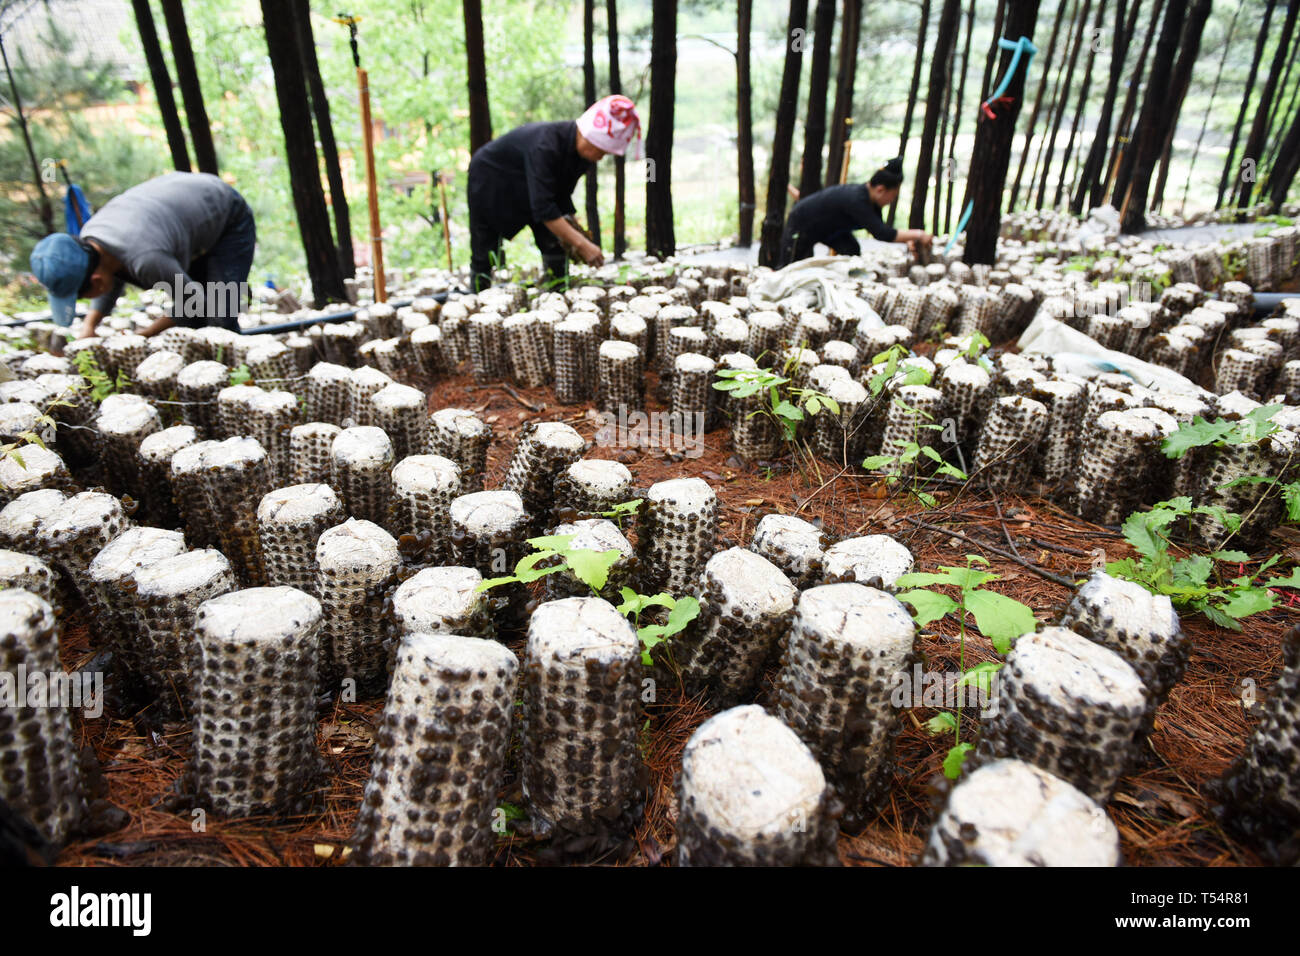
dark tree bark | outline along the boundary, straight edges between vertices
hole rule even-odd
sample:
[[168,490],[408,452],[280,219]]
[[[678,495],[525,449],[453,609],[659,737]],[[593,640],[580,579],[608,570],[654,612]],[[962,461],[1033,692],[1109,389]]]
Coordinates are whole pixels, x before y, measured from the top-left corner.
[[[1169,114],[1167,99],[1169,86],[1178,87],[1176,76],[1167,84],[1160,79],[1172,76],[1180,37],[1189,23],[1187,0],[1170,0],[1166,7],[1165,15],[1152,64],[1151,76],[1132,139],[1134,148],[1126,153],[1116,185],[1116,195],[1121,196],[1121,230],[1126,233],[1140,232],[1145,228],[1145,217],[1151,177],[1163,146],[1167,125],[1177,119]],[[1198,0],[1192,12],[1193,19],[1203,7],[1202,26],[1211,0]],[[1195,34],[1195,46],[1199,47],[1199,28]]]
[[[1300,58],[1300,41],[1292,45],[1292,56],[1287,68],[1287,72],[1275,98],[1274,109],[1270,118],[1268,144],[1261,167],[1270,167],[1274,164],[1279,146],[1284,141],[1287,120],[1292,114],[1300,92],[1300,82],[1290,86],[1290,75],[1293,67]],[[1288,100],[1285,96],[1285,92],[1289,87],[1292,92]],[[1282,106],[1285,98],[1286,104]]]
[[1300,166],[1300,110],[1293,114],[1291,125],[1278,150],[1278,161],[1270,170],[1267,184],[1272,212],[1276,212],[1286,200],[1289,191]]
[[[625,229],[625,158],[617,155],[614,159],[615,181],[614,233],[613,246],[615,259],[621,259],[627,248]],[[617,21],[617,0],[607,0],[606,6],[607,20],[609,75],[610,94],[618,94],[622,93],[619,57],[619,37]]]
[[1153,41],[1158,32],[1164,0],[1156,0],[1134,71],[1132,72],[1120,118],[1115,128],[1115,138],[1110,148],[1107,181],[1104,191],[1109,200],[1114,200],[1116,191],[1115,180],[1119,173],[1121,161],[1127,145],[1144,73],[1147,69],[1148,55]]
[[1251,98],[1268,35],[1271,19],[1277,0],[1267,0],[1261,26],[1257,35],[1251,63],[1245,84],[1242,104],[1235,121],[1229,147],[1219,185],[1215,208],[1220,209],[1228,190],[1230,180],[1236,171],[1235,155],[1244,121],[1249,112]]
[[[955,37],[953,48],[949,55],[947,70],[948,80],[944,88],[937,141],[938,162],[934,164],[934,186],[932,224],[929,231],[934,234],[938,234],[944,188],[951,174],[946,150],[948,127],[948,119],[951,114],[952,82],[955,69],[956,46]],[[957,28],[960,32],[960,10]]]
[[1071,211],[1076,215],[1082,214],[1086,195],[1090,198],[1090,204],[1095,205],[1101,201],[1103,186],[1103,169],[1107,153],[1113,111],[1129,45],[1134,32],[1141,0],[1135,0],[1126,17],[1126,0],[1118,0],[1113,35],[1107,85],[1094,136],[1080,174],[1079,183],[1071,205]]
[[292,11],[299,50],[315,122],[316,136],[320,143],[330,195],[330,204],[334,219],[336,248],[342,274],[346,278],[355,277],[355,263],[350,224],[350,212],[344,186],[328,101],[319,68],[310,16],[310,0],[292,0]]
[[[584,87],[584,98],[588,106],[597,100],[594,53],[594,20],[595,0],[584,0],[584,63],[583,67]],[[585,175],[586,185],[586,224],[596,246],[601,246],[599,215],[597,170],[595,164]]]
[[0,58],[2,58],[13,102],[17,120],[32,170],[33,181],[37,189],[37,207],[44,229],[42,236],[51,234],[55,231],[52,205],[45,189],[39,162],[35,153],[26,116],[24,112],[20,93],[11,68],[3,41],[3,35],[0,33]]
[[662,259],[676,252],[671,189],[671,168],[675,99],[677,0],[654,0],[652,10],[650,119],[646,142],[647,158],[653,162],[653,177],[648,177],[646,187],[646,232],[647,252]]
[[200,171],[216,175],[218,171],[217,159],[181,0],[160,0],[175,64],[178,84],[180,88],[196,162]]
[[[930,0],[922,0],[920,17],[913,70],[900,140],[898,156],[906,157],[906,148],[919,91],[919,86],[924,58],[925,45],[930,14]],[[890,204],[887,220],[890,225],[894,224],[897,204]]]
[[819,190],[822,185],[822,154],[826,131],[826,108],[835,17],[835,0],[817,0],[814,18],[813,54],[811,63],[800,190],[801,198]]
[[807,14],[808,0],[791,0],[786,38],[786,52],[778,103],[766,202],[765,215],[762,222],[759,261],[760,265],[775,266],[778,257],[780,241],[784,225],[790,161],[797,105]]
[[1207,106],[1193,151],[1186,180],[1180,209],[1185,210],[1186,204],[1195,167],[1218,91],[1239,18],[1245,6],[1246,0],[1240,0],[1229,26]]
[[[1090,39],[1088,46],[1088,53],[1079,95],[1076,106],[1069,135],[1063,153],[1059,177],[1053,200],[1053,208],[1059,207],[1064,193],[1068,170],[1073,154],[1076,140],[1089,94],[1097,47]],[[1107,0],[1100,0],[1092,35],[1100,38],[1107,7]],[[1123,13],[1121,8],[1118,22],[1122,23]]]
[[[991,121],[982,114],[977,127],[970,168],[968,196],[973,208],[967,231],[964,261],[969,264],[995,262],[996,243],[1000,227],[1003,195],[1013,142],[1015,123],[1023,103],[1026,71],[1018,69],[1008,85],[1005,95],[1013,98],[1009,104],[994,106],[996,119]],[[1038,13],[1038,0],[1008,0],[1003,35],[1013,38],[1033,37]],[[1010,67],[1012,52],[1004,49],[1000,58],[999,77]]]
[[156,31],[149,0],[132,0],[133,9],[144,52],[154,87],[175,170],[187,172],[191,171],[187,145],[172,91],[171,80]]
[[945,154],[949,161],[947,167],[943,233],[949,233],[951,226],[952,211],[955,186],[955,157],[957,140],[960,130],[960,121],[963,114],[966,79],[968,71],[974,22],[975,0],[968,0],[966,32],[962,55],[962,68],[959,76],[955,109],[952,115],[952,133],[949,148]]
[[331,236],[329,217],[322,188],[312,122],[294,18],[286,15],[276,0],[262,0],[263,22],[285,142],[289,179],[310,279],[317,308],[330,301],[344,301],[346,296],[338,255]]
[[752,96],[750,41],[752,21],[752,0],[737,0],[737,105],[738,187],[738,246],[745,248],[752,246],[756,201],[755,175],[753,151]]
[[848,140],[852,121],[854,92],[863,0],[845,0],[842,9],[840,39],[835,98],[830,125],[827,165],[825,180],[827,184],[840,184],[844,162],[845,145]]
[[949,79],[951,55],[954,48],[961,9],[960,0],[944,0],[932,56],[926,107],[909,219],[909,228],[923,229],[925,224],[925,206],[929,181],[932,171],[935,142],[942,107]]
[[1200,43],[1204,27],[1210,12],[1211,0],[1206,1],[1193,7],[1183,34],[1182,48],[1166,95],[1165,112],[1169,119],[1162,143],[1159,167],[1149,209],[1158,210],[1162,204],[1175,131],[1191,80],[1191,74],[1200,51]]
[[470,119],[470,149],[471,155],[493,138],[485,55],[481,0],[463,0],[462,5],[465,30],[467,65],[467,84]]
[[977,95],[982,96],[992,92],[992,74],[1000,49],[996,43],[996,39],[1003,36],[1002,30],[1005,13],[1006,0],[998,0],[998,4],[995,17],[993,35],[995,41],[986,57],[985,67],[980,87]]
[[1055,54],[1060,28],[1067,15],[1067,5],[1063,3],[1057,10],[1046,52],[1036,63],[1041,70],[1041,74],[1027,127],[1024,133],[1024,139],[1016,173],[1007,207],[1008,211],[1013,211],[1016,207],[1038,117],[1045,100]]
[[1268,133],[1268,119],[1281,74],[1285,66],[1300,7],[1300,2],[1293,0],[1288,7],[1282,33],[1278,40],[1273,60],[1261,94],[1260,100],[1242,156],[1242,162],[1251,161],[1256,164],[1256,176],[1249,178],[1241,175],[1238,187],[1237,205],[1239,209],[1246,209],[1251,203],[1259,171],[1258,166]]
[[1037,207],[1041,209],[1044,205],[1058,135],[1073,83],[1073,78],[1084,35],[1087,31],[1088,18],[1091,11],[1091,0],[1083,0],[1082,12],[1076,12],[1077,22],[1058,102],[1052,117],[1049,136],[1046,143],[1042,171],[1037,194]]

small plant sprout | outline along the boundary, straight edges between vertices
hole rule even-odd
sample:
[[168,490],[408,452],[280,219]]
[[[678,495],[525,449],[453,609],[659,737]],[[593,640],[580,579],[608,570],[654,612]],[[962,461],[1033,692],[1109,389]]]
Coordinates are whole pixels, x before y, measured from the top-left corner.
[[91,398],[98,404],[111,395],[128,389],[133,384],[124,371],[119,370],[115,379],[111,377],[101,368],[90,350],[86,349],[76,353],[74,359],[78,371],[90,384]]
[[[625,586],[620,592],[624,602],[616,608],[620,613],[631,617],[642,647],[642,663],[647,666],[653,665],[652,651],[656,647],[682,631],[700,614],[700,602],[694,597],[676,598],[665,592],[650,596],[640,594]],[[668,610],[667,620],[662,624],[641,624],[641,615],[654,606]],[[669,647],[664,648],[671,663],[671,651]]]
[[230,386],[248,384],[252,379],[252,374],[247,364],[241,364],[238,367],[231,369],[229,378]]
[[600,513],[602,517],[613,520],[622,531],[624,520],[635,518],[643,501],[642,497],[616,504],[610,510]]
[[713,383],[713,389],[732,393],[735,398],[745,398],[763,391],[767,393],[768,402],[750,415],[763,414],[772,418],[779,426],[786,441],[793,442],[798,428],[807,416],[816,416],[824,407],[834,414],[839,415],[838,402],[818,390],[791,386],[791,379],[768,369],[722,369],[717,374],[719,381]]
[[[959,629],[959,662],[962,673],[957,688],[974,687],[986,697],[991,693],[991,675],[1001,668],[1001,662],[984,662],[966,670],[965,642],[967,634],[967,614],[971,615],[980,632],[989,639],[997,653],[1004,656],[1009,652],[1013,640],[1036,629],[1037,622],[1030,607],[1007,596],[984,589],[984,585],[1000,579],[998,574],[977,568],[976,564],[988,565],[988,561],[976,555],[968,555],[966,567],[941,566],[938,573],[910,573],[902,576],[894,583],[897,588],[911,588],[897,593],[898,599],[912,607],[914,621],[921,627],[952,613],[956,613]],[[963,764],[974,745],[961,739],[961,723],[964,695],[958,693],[956,713],[944,711],[927,721],[926,728],[932,735],[953,734],[954,742],[943,762],[944,775],[954,781],[960,776]],[[947,586],[958,588],[957,598],[928,588]]]
[[[607,583],[609,571],[622,555],[618,550],[600,551],[571,547],[575,535],[552,535],[526,539],[535,550],[516,562],[514,574],[485,580],[476,587],[476,593],[495,587],[515,583],[530,583],[548,575],[566,570],[570,571],[574,577],[588,586],[596,596]],[[542,562],[550,562],[542,567]]]

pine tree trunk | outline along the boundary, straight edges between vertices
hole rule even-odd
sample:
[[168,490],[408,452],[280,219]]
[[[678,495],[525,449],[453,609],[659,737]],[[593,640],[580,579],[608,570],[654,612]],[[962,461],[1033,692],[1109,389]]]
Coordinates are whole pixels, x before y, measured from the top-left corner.
[[[1063,152],[1060,175],[1053,199],[1053,208],[1059,207],[1064,193],[1068,170],[1090,89],[1097,45],[1090,41],[1089,50],[1079,95],[1068,139]],[[1100,0],[1092,36],[1100,37],[1107,7],[1107,0]],[[1123,12],[1121,8],[1118,22],[1122,22]]]
[[952,134],[947,155],[950,159],[947,169],[947,179],[943,233],[950,233],[955,182],[957,141],[960,130],[960,123],[964,107],[964,94],[969,63],[974,22],[975,0],[970,0],[967,10],[966,34],[962,55],[962,66],[959,78],[955,110],[953,111]]
[[[1013,142],[1015,125],[1024,97],[1026,71],[1018,68],[1004,94],[1013,98],[1009,104],[993,106],[997,119],[991,121],[982,114],[977,126],[968,181],[968,194],[973,210],[968,226],[964,260],[968,264],[983,263],[992,264],[996,257],[996,243],[1000,228],[1003,195]],[[1007,0],[1004,37],[1034,36],[1039,4],[1038,0]],[[1004,49],[1000,58],[999,77],[1010,67],[1012,52]]]
[[[614,159],[615,181],[614,233],[613,247],[615,259],[621,259],[627,248],[625,229],[625,158],[617,155]],[[609,85],[611,94],[622,94],[619,58],[619,36],[617,22],[617,0],[607,0],[606,8],[609,57]]]
[[1047,188],[1061,122],[1068,102],[1074,74],[1091,10],[1091,0],[1083,0],[1082,11],[1076,13],[1077,18],[1076,29],[1067,63],[1066,70],[1058,102],[1053,115],[1037,194],[1037,207],[1042,208],[1045,203]]
[[759,265],[775,266],[778,258],[780,241],[784,226],[789,170],[799,90],[799,85],[807,19],[808,0],[791,0],[786,41],[787,46],[778,102],[764,219],[761,228]]
[[150,71],[163,124],[175,170],[187,172],[191,171],[187,145],[173,95],[170,77],[159,40],[148,0],[131,0],[144,53]]
[[1231,179],[1236,173],[1238,168],[1235,162],[1235,156],[1241,130],[1249,113],[1251,97],[1254,90],[1255,81],[1269,34],[1269,27],[1277,0],[1267,0],[1261,26],[1257,35],[1251,63],[1245,83],[1242,104],[1235,121],[1229,147],[1219,185],[1215,208],[1221,208]]
[[42,237],[51,234],[55,231],[52,205],[44,186],[40,164],[37,158],[30,133],[30,129],[23,108],[21,96],[11,68],[3,41],[3,35],[0,33],[0,57],[3,61],[16,116],[24,142],[38,196],[37,207],[42,223],[43,229]]
[[467,65],[467,84],[470,119],[470,151],[471,155],[493,138],[485,55],[481,0],[463,0],[462,5],[465,30]]
[[961,6],[959,0],[944,0],[932,57],[926,107],[909,221],[909,228],[923,229],[925,225],[925,207],[929,180],[932,173],[935,141],[945,93],[948,85],[950,60],[955,43]]
[[752,245],[756,202],[755,175],[753,152],[752,96],[750,40],[752,21],[752,0],[738,0],[737,13],[737,49],[738,201],[739,220],[738,227],[738,245],[746,249]]
[[1298,14],[1300,14],[1300,2],[1292,0],[1288,8],[1282,33],[1275,49],[1275,54],[1261,95],[1260,100],[1242,156],[1242,163],[1249,161],[1255,164],[1255,177],[1241,176],[1238,188],[1237,207],[1245,210],[1251,203],[1256,181],[1260,172],[1258,166],[1268,133],[1268,118],[1281,73],[1285,65]]
[[1016,207],[1038,117],[1046,95],[1061,25],[1067,15],[1067,6],[1063,3],[1057,10],[1046,52],[1041,58],[1036,58],[1035,64],[1042,71],[1027,127],[1024,133],[1024,138],[1017,169],[1007,206],[1008,211],[1013,211]]
[[[597,100],[594,54],[594,18],[595,0],[584,0],[584,62],[583,69],[585,102],[589,106]],[[597,170],[595,164],[585,175],[586,185],[586,224],[594,242],[597,246],[601,245]]]
[[170,42],[179,85],[184,105],[196,162],[200,171],[216,175],[218,171],[217,159],[181,0],[160,0]]
[[328,214],[321,182],[311,115],[294,18],[285,16],[283,8],[274,0],[261,0],[264,27],[284,137],[290,184],[316,307],[331,301],[344,301],[346,296],[337,250],[333,244]]
[[835,18],[835,0],[817,0],[814,19],[813,53],[811,64],[800,191],[801,198],[813,194],[822,187],[822,153],[826,136],[826,108]]
[[[1168,116],[1167,103],[1168,87],[1162,78],[1171,77],[1180,37],[1188,21],[1187,0],[1170,0],[1166,7],[1165,16],[1152,65],[1151,78],[1132,138],[1133,148],[1126,155],[1115,193],[1121,197],[1121,230],[1126,233],[1140,232],[1145,228],[1145,215],[1151,177],[1163,145],[1168,122],[1174,121]],[[1204,5],[1207,13],[1210,0],[1197,0],[1197,9]],[[1199,46],[1199,30],[1195,40]],[[1119,182],[1125,183],[1120,191]]]
[[1194,148],[1188,171],[1188,177],[1185,183],[1180,212],[1185,211],[1187,199],[1189,194],[1191,181],[1218,90],[1221,84],[1224,69],[1239,18],[1245,6],[1246,0],[1240,0],[1232,19],[1225,39],[1223,51],[1219,61],[1207,106]]
[[330,204],[334,219],[336,248],[342,274],[346,278],[355,277],[355,263],[350,224],[350,211],[342,176],[336,140],[333,132],[331,115],[319,68],[310,16],[310,0],[291,0],[297,39],[316,127],[316,137],[320,143],[330,195]]
[[840,183],[844,163],[845,145],[849,138],[852,115],[863,0],[844,0],[841,18],[841,27],[835,98],[830,126],[829,143],[825,181],[828,185]]
[[[946,148],[947,144],[948,119],[951,114],[951,101],[956,55],[955,37],[953,47],[950,52],[947,67],[947,81],[944,88],[937,141],[938,161],[934,166],[934,186],[932,224],[929,230],[932,234],[940,233],[939,223],[945,184],[950,182],[951,166]],[[956,29],[960,30],[960,10]]]
[[1165,113],[1169,118],[1163,140],[1158,173],[1149,208],[1157,211],[1163,203],[1163,197],[1176,128],[1200,50],[1200,42],[1210,11],[1211,0],[1205,0],[1193,7],[1183,34],[1183,46],[1166,94]]
[[1109,140],[1112,117],[1129,45],[1134,32],[1141,0],[1134,0],[1126,15],[1126,0],[1118,0],[1112,43],[1107,85],[1092,142],[1082,167],[1078,185],[1070,209],[1076,216],[1083,213],[1086,195],[1091,206],[1100,201],[1103,187],[1102,176]]
[[986,57],[985,67],[980,87],[977,95],[984,96],[992,92],[993,69],[1001,49],[996,44],[996,39],[1003,36],[1002,30],[1005,14],[1006,0],[998,0],[993,32],[995,41]]
[[[1271,134],[1269,140],[1271,145],[1265,155],[1265,159],[1261,166],[1270,168],[1275,164],[1281,144],[1285,141],[1285,129],[1286,118],[1294,115],[1298,99],[1300,99],[1300,81],[1292,87],[1290,97],[1287,101],[1286,106],[1280,111],[1281,127]],[[1294,47],[1296,58],[1300,58],[1300,42]],[[1280,102],[1282,98],[1279,92],[1278,101]]]
[[[900,137],[898,155],[905,158],[907,142],[909,138],[912,122],[919,91],[920,78],[922,70],[930,10],[930,0],[922,0],[916,47],[916,52],[903,125]],[[894,222],[897,202],[889,206],[887,221],[891,226]]]
[[671,189],[671,168],[675,98],[677,0],[653,0],[650,76],[650,117],[646,143],[647,158],[653,163],[653,176],[647,175],[646,194],[646,240],[648,253],[662,259],[676,252]]
[[[1143,77],[1147,73],[1148,55],[1152,44],[1159,31],[1164,0],[1157,0],[1151,19],[1147,27],[1136,67],[1131,76],[1122,113],[1118,122],[1108,164],[1108,179],[1106,190],[1112,205],[1118,208],[1123,204],[1125,189],[1120,182],[1120,177],[1125,176],[1126,162],[1132,122],[1136,110]],[[1155,73],[1151,70],[1150,77],[1156,77]]]
[[1278,150],[1279,162],[1270,169],[1267,183],[1272,212],[1276,213],[1285,201],[1300,165],[1300,110],[1293,114],[1291,125]]

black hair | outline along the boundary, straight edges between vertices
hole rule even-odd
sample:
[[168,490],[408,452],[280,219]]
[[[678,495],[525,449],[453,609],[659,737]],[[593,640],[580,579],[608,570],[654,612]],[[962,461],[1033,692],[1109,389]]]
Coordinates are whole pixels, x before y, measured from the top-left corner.
[[895,189],[900,187],[904,178],[902,160],[901,156],[890,160],[876,171],[868,182],[870,186],[883,186],[889,189]]
[[90,296],[89,285],[92,277],[100,262],[100,251],[88,241],[80,237],[73,237],[79,246],[88,254],[88,260],[86,270],[78,291],[78,297],[84,298]]

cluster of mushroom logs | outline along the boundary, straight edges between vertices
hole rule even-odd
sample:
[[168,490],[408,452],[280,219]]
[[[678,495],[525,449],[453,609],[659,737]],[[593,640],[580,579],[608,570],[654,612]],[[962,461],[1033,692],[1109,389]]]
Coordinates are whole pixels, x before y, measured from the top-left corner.
[[[601,458],[570,424],[535,420],[520,431],[499,487],[484,486],[493,427],[466,408],[429,409],[424,392],[397,379],[428,382],[466,366],[479,380],[554,385],[556,399],[615,413],[646,409],[648,368],[676,420],[728,426],[736,455],[758,461],[780,455],[781,434],[753,405],[711,388],[718,370],[786,364],[797,383],[835,397],[840,412],[813,416],[806,436],[818,454],[837,462],[902,451],[923,415],[955,422],[957,454],[994,487],[1038,480],[1085,516],[1106,523],[1179,490],[1207,497],[1230,474],[1291,461],[1300,410],[1289,405],[1276,420],[1285,427],[1248,462],[1210,455],[1186,467],[1168,468],[1157,443],[1193,415],[1241,416],[1275,393],[1297,402],[1300,320],[1290,315],[1252,325],[1245,308],[1178,285],[1112,339],[1149,357],[1169,347],[1175,325],[1234,335],[1240,355],[1218,366],[1222,394],[1143,388],[1121,375],[1079,380],[1043,356],[975,355],[971,333],[1015,334],[1038,309],[1060,310],[1050,282],[953,265],[863,278],[861,292],[882,323],[750,303],[743,269],[659,271],[637,284],[532,295],[515,286],[398,309],[371,305],[358,319],[279,337],[174,329],[148,340],[132,332],[140,318],[114,317],[102,337],[72,343],[135,384],[97,404],[76,389],[72,362],[42,353],[3,357],[17,378],[0,386],[0,432],[19,435],[57,398],[48,450],[29,445],[0,468],[0,673],[59,673],[60,607],[85,604],[94,650],[109,653],[117,701],[193,729],[183,798],[220,818],[306,813],[329,777],[316,742],[319,706],[330,699],[386,701],[353,839],[355,863],[459,865],[490,863],[501,832],[497,795],[508,773],[521,779],[530,828],[558,861],[626,856],[647,799],[640,733],[655,686],[670,678],[718,710],[687,742],[677,783],[679,865],[835,863],[838,830],[863,828],[889,792],[899,714],[890,694],[918,660],[916,628],[891,586],[914,565],[908,549],[885,534],[834,540],[806,520],[770,513],[743,546],[719,549],[715,490],[695,476],[638,487],[624,464]],[[1141,760],[1155,710],[1182,675],[1190,648],[1168,599],[1095,572],[1053,626],[1021,637],[1010,652],[977,748],[926,840],[925,864],[1118,864],[1118,834],[1103,810],[1121,775]],[[69,706],[0,707],[0,796],[57,845],[77,835],[88,812]],[[1269,851],[1300,816],[1294,695],[1279,694],[1222,789],[1226,817]],[[620,553],[599,596],[569,574],[550,575],[538,600],[519,584],[479,592],[483,579],[508,573],[543,533],[573,534],[576,547]],[[620,586],[701,598],[701,615],[647,666],[633,625],[614,608]],[[871,358],[891,344],[943,340],[933,358],[908,357],[876,396]],[[1204,336],[1179,336],[1182,371],[1195,372]],[[645,501],[631,529],[604,516],[635,496]],[[1258,539],[1278,518],[1261,507],[1241,538]],[[1282,687],[1299,680],[1293,636]],[[1207,520],[1191,530],[1212,543],[1223,530]],[[236,366],[247,366],[254,384],[228,384]],[[912,369],[925,368],[931,385],[905,383]],[[521,659],[501,639],[526,637]]]

